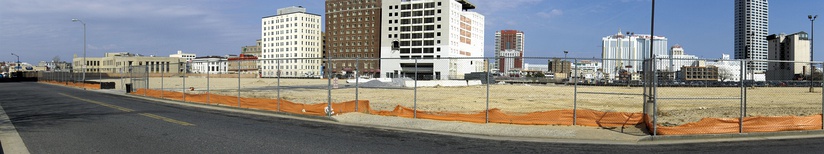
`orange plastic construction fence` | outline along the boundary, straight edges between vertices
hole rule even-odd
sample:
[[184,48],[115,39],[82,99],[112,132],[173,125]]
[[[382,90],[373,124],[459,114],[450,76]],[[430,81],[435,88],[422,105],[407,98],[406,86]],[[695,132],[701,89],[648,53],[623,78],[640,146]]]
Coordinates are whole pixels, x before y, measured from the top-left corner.
[[[327,103],[309,104],[296,103],[286,100],[255,98],[240,98],[240,104],[238,104],[238,97],[212,94],[185,94],[186,102],[192,102],[217,104],[247,108],[284,112],[296,114],[323,116],[327,113],[323,110],[327,107]],[[743,123],[743,132],[770,132],[800,130],[812,130],[821,129],[821,115],[811,115],[813,116],[756,117],[745,117]],[[573,125],[573,110],[558,110],[534,112],[525,114],[513,115],[505,113],[499,109],[489,109],[489,123],[496,123],[530,125]],[[738,118],[705,118],[697,122],[676,126],[657,126],[657,135],[712,134],[739,133],[739,127]],[[618,127],[633,126],[644,122],[643,113],[607,112],[588,110],[577,110],[577,125],[599,127]],[[471,114],[442,112],[432,112],[417,110],[417,118],[437,120],[482,123],[486,122],[486,111]],[[398,105],[391,111],[372,110],[368,100],[360,100],[357,104],[360,112],[377,115],[405,117],[412,118],[416,113],[414,109]],[[131,94],[176,100],[183,100],[184,93],[180,92],[165,91],[146,89],[139,89]],[[355,101],[331,103],[336,115],[355,111]],[[647,127],[651,126],[647,120]]]
[[37,81],[41,83],[46,83],[51,84],[68,86],[75,87],[90,89],[100,89],[100,84],[81,83],[71,82],[67,82],[49,81]]
[[[283,100],[255,98],[240,98],[240,104],[238,104],[238,97],[212,94],[185,94],[186,102],[192,102],[218,104],[230,106],[236,106],[240,105],[240,107],[284,112],[298,114],[322,116],[326,114],[325,110],[327,103],[309,104],[295,103],[287,100]],[[489,122],[494,123],[516,124],[529,125],[572,125],[573,117],[573,110],[559,110],[536,112],[518,115],[512,115],[505,113],[498,109],[491,109],[489,112]],[[633,126],[642,123],[642,114],[638,113],[610,112],[605,112],[589,110],[577,110],[577,125],[600,127],[614,127]],[[432,112],[417,110],[417,118],[426,119],[450,121],[459,121],[479,123],[483,123],[487,120],[485,111],[471,114],[440,112]],[[357,104],[360,112],[385,116],[412,117],[416,114],[414,109],[398,105],[391,111],[372,110],[368,100],[360,100]],[[176,100],[183,100],[184,93],[176,92],[145,89],[139,89],[131,94]],[[348,101],[344,102],[332,103],[335,114],[340,114],[354,112],[356,101]],[[278,111],[278,101],[280,101],[280,108]]]
[[718,134],[739,133],[739,130],[743,130],[743,133],[760,132],[796,131],[797,130],[818,130],[822,128],[821,114],[817,115],[805,116],[792,116],[770,117],[745,117],[743,120],[743,129],[739,128],[739,118],[704,118],[699,121],[678,126],[665,127],[659,126],[657,129],[658,134],[663,135],[676,135],[699,134]]

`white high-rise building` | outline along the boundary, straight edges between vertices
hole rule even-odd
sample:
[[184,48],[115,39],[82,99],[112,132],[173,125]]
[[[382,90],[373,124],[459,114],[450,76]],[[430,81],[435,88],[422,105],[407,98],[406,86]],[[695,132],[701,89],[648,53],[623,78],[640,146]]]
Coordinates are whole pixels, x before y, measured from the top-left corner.
[[[465,59],[469,57],[484,57],[484,16],[475,12],[469,12],[476,7],[466,0],[387,0],[382,2],[381,47],[381,61],[381,78],[408,77],[425,80],[432,79],[437,80],[462,79],[465,73],[484,71],[484,59]],[[397,42],[399,48],[393,49],[393,42]],[[416,68],[415,59],[419,59]],[[417,70],[419,76],[413,76]],[[447,59],[449,58],[466,58],[464,59]]]
[[[279,71],[282,77],[312,77],[320,75],[321,67],[322,41],[321,32],[321,16],[316,14],[306,13],[306,8],[293,6],[276,10],[279,14],[271,16],[262,17],[261,53],[258,62],[261,66],[260,71],[262,77],[276,77]],[[278,68],[278,59],[279,63],[280,68]]]
[[[768,12],[768,0],[735,0],[735,23],[734,34],[735,38],[734,47],[735,53],[734,55],[735,59],[768,60],[768,43],[766,39],[768,35],[768,23],[769,19]],[[754,62],[747,66],[749,70],[753,70],[757,73],[762,73],[767,70],[767,62]]]
[[649,59],[650,49],[650,41],[654,40],[653,55],[667,55],[667,38],[660,36],[654,36],[643,34],[632,34],[624,35],[620,31],[616,34],[608,36],[602,38],[602,45],[603,72],[608,74],[610,79],[615,79],[620,71],[621,70],[625,70],[632,74],[643,70],[643,60]]

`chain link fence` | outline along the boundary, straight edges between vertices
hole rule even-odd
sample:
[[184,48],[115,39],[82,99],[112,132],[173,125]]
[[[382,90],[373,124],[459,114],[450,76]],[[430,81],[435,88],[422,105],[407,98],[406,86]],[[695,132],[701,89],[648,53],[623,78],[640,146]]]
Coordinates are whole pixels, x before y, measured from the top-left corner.
[[[122,83],[131,85],[132,94],[190,102],[320,116],[330,116],[354,112],[377,115],[466,122],[547,125],[575,125],[599,127],[624,133],[658,135],[740,133],[821,129],[822,71],[809,62],[765,61],[771,70],[747,70],[750,60],[657,58],[652,60],[598,59],[540,57],[410,58],[400,59],[336,58],[303,58],[268,60],[257,60],[257,64],[248,64],[241,60],[229,61],[223,65],[208,66],[206,70],[193,71],[194,66],[187,64],[177,71],[154,71],[148,66],[130,66]],[[50,73],[41,75],[44,79],[59,81],[73,80],[73,74]],[[526,61],[547,64],[539,69],[514,65]],[[391,66],[378,64],[383,61],[396,61]]]

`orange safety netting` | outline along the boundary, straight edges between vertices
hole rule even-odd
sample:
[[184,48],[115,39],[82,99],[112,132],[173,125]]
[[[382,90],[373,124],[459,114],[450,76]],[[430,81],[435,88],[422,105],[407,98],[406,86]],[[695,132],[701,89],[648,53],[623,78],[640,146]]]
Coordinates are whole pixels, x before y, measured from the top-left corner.
[[[822,128],[821,114],[817,115],[805,116],[761,117],[745,117],[742,123],[744,133],[759,132],[773,132],[784,131],[807,130],[818,130]],[[657,129],[658,134],[663,135],[675,135],[698,134],[714,134],[739,133],[739,118],[704,118],[699,121],[678,126],[665,127],[659,126]]]
[[[533,125],[572,125],[573,117],[573,110],[560,110],[536,112],[519,115],[513,115],[507,114],[498,109],[491,109],[489,112],[489,122],[494,123]],[[633,126],[642,122],[642,114],[638,113],[610,112],[605,112],[589,110],[577,110],[577,125],[601,127],[614,127]],[[240,104],[238,104],[238,97],[210,94],[185,94],[185,98],[187,102],[218,104],[241,107],[274,111],[278,111],[278,100],[274,99],[250,98],[240,98]],[[459,121],[481,123],[486,122],[486,113],[484,112],[469,114],[442,112],[430,112],[417,110],[417,118],[426,119],[450,121]],[[311,104],[302,104],[280,99],[280,111],[289,113],[321,116],[325,115],[324,109],[327,107],[327,103]],[[369,100],[360,100],[357,104],[360,112],[377,115],[390,116],[407,117],[411,118],[416,113],[414,109],[398,105],[393,111],[383,111],[370,109]],[[175,92],[145,89],[139,89],[131,94],[176,100],[183,100],[184,93],[179,92]],[[354,112],[355,106],[355,101],[331,103],[336,115],[339,114]]]
[[73,82],[68,82],[50,81],[39,81],[37,82],[52,84],[59,85],[63,85],[67,86],[83,88],[90,89],[100,89],[100,84],[81,83]]
[[[240,106],[246,108],[285,112],[296,114],[325,116],[326,103],[310,104],[295,103],[287,100],[283,100],[256,98],[240,98],[240,104],[238,104],[238,97],[212,94],[185,94],[186,102],[192,102],[218,104],[230,106]],[[814,130],[821,129],[821,115],[813,115],[800,117],[796,116],[776,117],[745,117],[743,123],[743,132],[771,132],[797,130]],[[572,125],[574,110],[563,110],[543,111],[517,115],[512,115],[505,113],[499,109],[489,109],[489,123],[496,123],[531,125]],[[416,118],[437,120],[482,123],[486,122],[486,111],[468,114],[460,113],[417,111],[411,108],[398,105],[392,111],[372,110],[368,100],[360,100],[357,104],[360,112],[377,115],[405,117],[411,118],[417,113]],[[657,135],[712,134],[738,133],[739,129],[738,118],[705,118],[697,122],[676,126],[657,126]],[[577,110],[577,125],[600,127],[618,127],[633,126],[644,122],[643,113],[607,112],[588,110]],[[131,94],[176,100],[182,100],[185,93],[145,89],[139,89]],[[336,114],[355,112],[355,101],[331,103]],[[646,126],[651,126],[648,121]]]

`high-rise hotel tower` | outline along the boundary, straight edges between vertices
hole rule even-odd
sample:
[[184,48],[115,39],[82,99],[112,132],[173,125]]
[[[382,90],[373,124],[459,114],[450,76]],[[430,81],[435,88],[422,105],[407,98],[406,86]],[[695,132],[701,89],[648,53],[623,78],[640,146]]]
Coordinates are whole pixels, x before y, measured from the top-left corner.
[[[768,35],[768,0],[735,0],[735,23],[734,34],[735,38],[734,47],[734,55],[735,59],[768,60],[768,42],[766,38]],[[758,73],[764,73],[767,69],[767,62],[753,62],[746,65],[748,70],[752,70]]]

